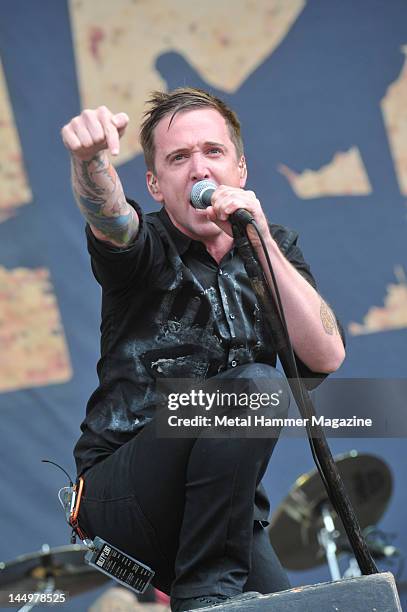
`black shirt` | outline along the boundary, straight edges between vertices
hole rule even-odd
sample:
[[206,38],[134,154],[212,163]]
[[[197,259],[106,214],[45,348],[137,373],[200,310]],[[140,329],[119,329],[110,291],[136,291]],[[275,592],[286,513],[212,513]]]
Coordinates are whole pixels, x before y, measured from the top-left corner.
[[[93,272],[102,289],[101,357],[97,367],[100,384],[89,400],[85,419],[81,425],[82,433],[74,452],[79,474],[110,454],[133,436],[147,421],[152,419],[159,400],[155,386],[158,377],[205,379],[236,365],[253,362],[276,365],[276,355],[267,325],[262,316],[239,254],[234,248],[226,254],[218,265],[200,242],[190,239],[173,225],[164,208],[158,212],[144,215],[135,203],[130,201],[137,211],[140,219],[138,238],[126,249],[116,248],[96,239],[88,226],[86,230]],[[297,244],[297,233],[277,225],[270,225],[271,233],[285,256],[315,288],[315,282]],[[306,378],[321,376],[312,372],[297,358],[300,375]]]

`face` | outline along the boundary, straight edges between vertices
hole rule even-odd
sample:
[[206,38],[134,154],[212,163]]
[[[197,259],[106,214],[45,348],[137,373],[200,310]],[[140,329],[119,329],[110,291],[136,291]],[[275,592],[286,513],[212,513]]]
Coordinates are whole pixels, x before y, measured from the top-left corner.
[[244,188],[246,181],[246,166],[243,156],[238,160],[235,146],[231,140],[225,120],[219,112],[209,107],[195,110],[178,112],[169,126],[171,116],[164,117],[157,125],[154,131],[156,153],[155,158],[156,173],[148,171],[146,175],[149,192],[156,201],[163,203],[174,225],[189,237],[199,240],[208,240],[225,233],[214,223],[207,220],[205,211],[194,209],[190,203],[190,195],[192,187],[196,182],[205,179],[211,180],[216,184]]

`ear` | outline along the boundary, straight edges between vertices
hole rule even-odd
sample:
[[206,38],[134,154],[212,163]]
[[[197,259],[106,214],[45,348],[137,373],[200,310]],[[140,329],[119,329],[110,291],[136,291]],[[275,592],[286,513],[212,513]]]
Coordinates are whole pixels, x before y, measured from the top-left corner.
[[158,202],[163,202],[164,199],[159,187],[158,179],[153,173],[152,171],[148,170],[146,173],[146,178],[147,188],[151,196]]
[[246,183],[247,177],[247,167],[245,157],[242,155],[239,162],[239,178],[240,176],[239,187],[244,188]]

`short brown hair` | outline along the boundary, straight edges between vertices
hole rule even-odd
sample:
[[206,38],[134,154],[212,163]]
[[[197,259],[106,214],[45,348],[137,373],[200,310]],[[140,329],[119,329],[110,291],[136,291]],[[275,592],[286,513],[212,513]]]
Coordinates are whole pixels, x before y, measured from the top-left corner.
[[201,89],[196,88],[182,87],[169,92],[154,91],[146,103],[150,106],[143,116],[143,121],[141,125],[140,139],[144,154],[146,166],[151,171],[155,171],[155,152],[154,129],[162,118],[171,113],[171,123],[175,115],[179,112],[201,108],[212,108],[218,111],[224,118],[228,127],[231,139],[235,147],[237,156],[240,158],[243,153],[243,144],[241,134],[240,122],[235,112],[231,109],[219,98]]

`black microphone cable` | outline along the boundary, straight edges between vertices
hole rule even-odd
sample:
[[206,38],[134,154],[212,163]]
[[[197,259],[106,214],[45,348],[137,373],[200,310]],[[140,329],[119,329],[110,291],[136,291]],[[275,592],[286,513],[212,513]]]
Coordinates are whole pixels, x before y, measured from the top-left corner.
[[[298,380],[300,377],[291,341],[289,334],[280,294],[274,272],[266,245],[256,222],[252,218],[250,221],[239,223],[232,223],[234,226],[239,225],[240,236],[235,235],[237,239],[242,238],[241,230],[246,229],[247,225],[252,225],[255,230],[260,241],[270,274],[272,281],[275,294],[275,299],[272,294],[268,282],[264,283],[271,303],[275,303],[278,317],[279,316],[284,335],[285,340],[289,355],[290,364]],[[321,477],[326,488],[329,492],[330,487],[316,453],[313,434],[309,425],[311,415],[308,410],[303,393],[303,386],[299,385],[300,390],[303,402],[306,408],[306,417],[308,417],[306,424],[312,455]],[[253,252],[253,250],[246,233],[246,238],[247,244]],[[239,246],[243,247],[243,240]],[[252,257],[255,258],[254,252]]]
[[[258,298],[262,298],[259,289],[260,275],[267,293],[269,305],[274,303],[277,318],[283,333],[285,343],[286,355],[279,355],[284,368],[285,361],[294,374],[290,385],[301,412],[306,418],[306,428],[313,458],[332,504],[342,521],[361,571],[365,574],[377,573],[378,571],[365,541],[352,505],[327,443],[324,431],[320,425],[310,425],[315,412],[312,401],[301,380],[289,334],[280,294],[268,251],[260,231],[254,219],[235,219],[231,221],[236,244],[242,253],[242,258],[248,262],[248,266],[255,270],[257,264],[256,278],[253,288]],[[270,275],[275,296],[254,253],[254,250],[247,235],[247,228],[249,224],[253,227],[260,241]],[[325,458],[320,458],[321,453],[325,453]],[[327,461],[328,465],[324,465],[322,461]],[[292,387],[295,379],[295,388]]]
[[[302,415],[307,418],[305,423],[313,458],[332,504],[343,523],[362,573],[368,574],[377,573],[377,569],[363,536],[352,505],[326,440],[325,433],[320,425],[314,425],[312,417],[315,413],[313,403],[300,378],[289,334],[279,291],[267,248],[256,223],[251,214],[246,209],[239,209],[229,216],[236,245],[241,255],[254,292],[270,321],[270,327],[276,350],[288,379],[293,394]],[[203,209],[210,205],[212,194],[218,186],[211,180],[203,180],[194,184],[191,193],[191,204],[196,208]],[[272,287],[268,283],[263,270],[255,255],[254,250],[247,236],[247,228],[249,224],[253,226],[259,238],[271,277]]]

